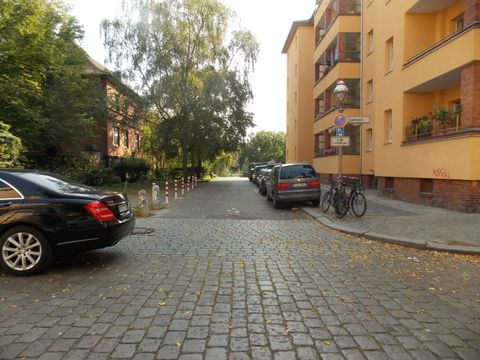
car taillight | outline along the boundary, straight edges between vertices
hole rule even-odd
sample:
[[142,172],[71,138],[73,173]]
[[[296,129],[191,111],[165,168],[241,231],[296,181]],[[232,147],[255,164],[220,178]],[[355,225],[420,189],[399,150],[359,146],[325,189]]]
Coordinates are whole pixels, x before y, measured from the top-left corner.
[[313,188],[319,188],[320,186],[320,181],[309,181],[308,183],[308,187]]
[[115,216],[114,214],[108,207],[105,203],[98,201],[93,201],[83,206],[97,221],[102,222],[115,220]]
[[288,183],[280,183],[280,182],[275,184],[275,188],[278,190],[287,190],[289,188],[290,184]]

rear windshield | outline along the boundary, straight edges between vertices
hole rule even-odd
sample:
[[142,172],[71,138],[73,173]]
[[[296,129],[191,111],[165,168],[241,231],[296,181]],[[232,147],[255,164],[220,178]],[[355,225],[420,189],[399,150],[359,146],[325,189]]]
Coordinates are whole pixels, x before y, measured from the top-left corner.
[[96,189],[69,179],[64,178],[58,175],[42,173],[19,173],[15,175],[20,177],[51,191],[62,194],[79,193],[95,193],[99,191]]
[[291,165],[293,166],[288,166],[280,168],[280,179],[285,179],[306,178],[314,178],[316,177],[316,173],[314,169],[310,166],[308,165]]

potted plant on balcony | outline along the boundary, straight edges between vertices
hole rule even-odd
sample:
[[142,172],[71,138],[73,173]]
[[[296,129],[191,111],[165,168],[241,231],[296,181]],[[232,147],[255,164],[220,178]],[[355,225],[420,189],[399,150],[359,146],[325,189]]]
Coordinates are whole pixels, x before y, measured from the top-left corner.
[[412,137],[417,138],[423,138],[428,137],[432,135],[433,126],[432,125],[432,116],[433,115],[429,114],[421,117],[412,118],[410,125],[411,130],[414,136]]
[[457,119],[461,112],[461,108],[462,107],[458,106],[453,109],[448,109],[442,106],[437,106],[434,110],[434,117],[436,121],[436,126],[439,130],[443,130],[444,133],[447,133],[453,130],[456,130],[457,124]]

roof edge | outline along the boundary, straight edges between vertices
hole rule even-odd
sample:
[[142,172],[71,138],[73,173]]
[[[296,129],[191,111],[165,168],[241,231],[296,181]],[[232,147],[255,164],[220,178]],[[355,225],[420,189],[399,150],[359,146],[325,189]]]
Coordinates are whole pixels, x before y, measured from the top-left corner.
[[303,26],[313,25],[314,20],[312,15],[309,19],[305,20],[295,21],[293,22],[286,40],[282,50],[282,54],[286,54],[296,31],[298,27]]

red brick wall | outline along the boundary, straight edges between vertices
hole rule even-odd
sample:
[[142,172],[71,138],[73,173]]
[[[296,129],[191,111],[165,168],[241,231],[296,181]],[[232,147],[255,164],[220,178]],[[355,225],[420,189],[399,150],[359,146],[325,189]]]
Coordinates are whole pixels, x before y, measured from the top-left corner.
[[480,0],[464,0],[464,21],[465,25],[467,25],[475,21],[480,20]]
[[461,71],[461,104],[462,108],[461,119],[461,127],[480,127],[480,61],[476,61],[463,67]]
[[384,194],[385,196],[404,201],[445,208],[467,212],[480,212],[480,181],[455,180],[433,179],[433,194],[420,194],[420,179],[406,178],[395,178],[393,192],[385,192],[385,178],[379,178],[378,185],[379,192]]
[[337,37],[338,55],[338,60],[343,60],[345,57],[345,33],[339,33]]

